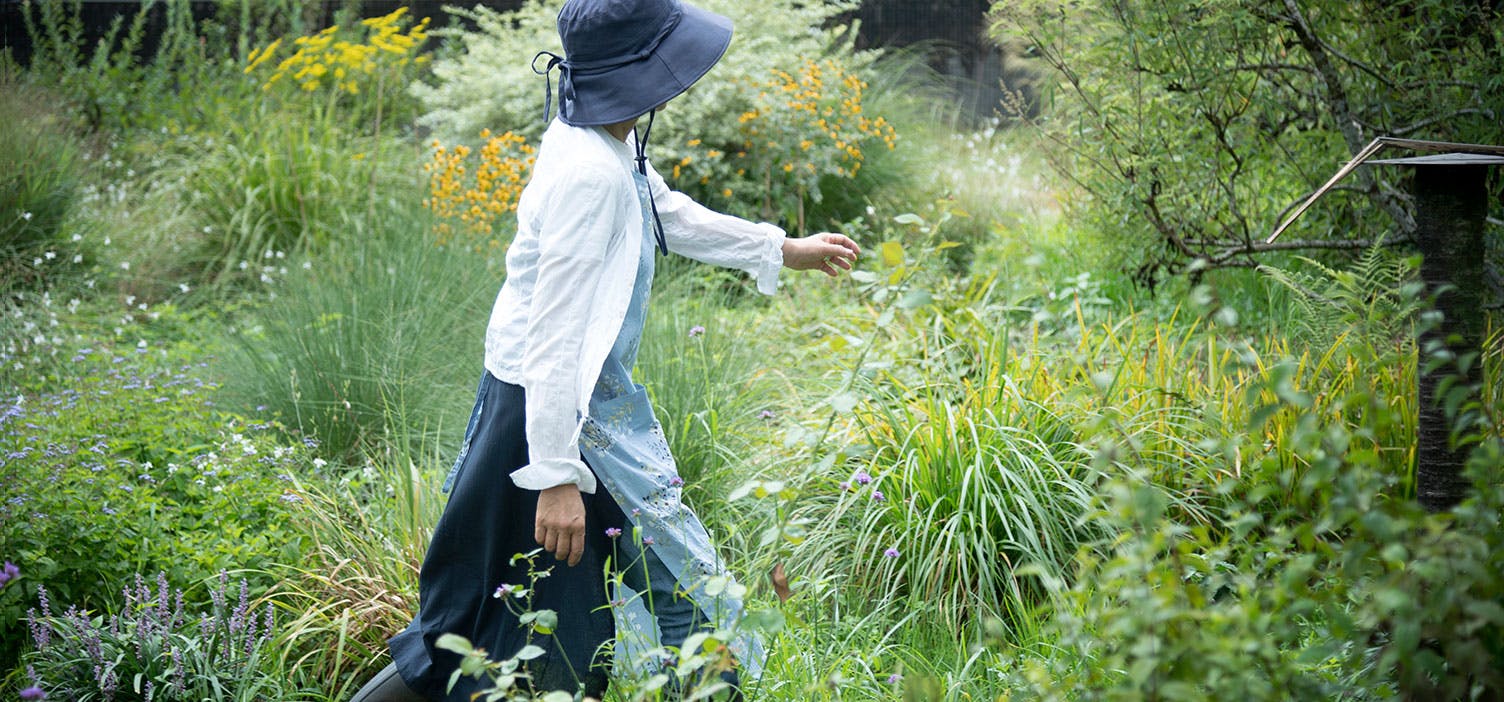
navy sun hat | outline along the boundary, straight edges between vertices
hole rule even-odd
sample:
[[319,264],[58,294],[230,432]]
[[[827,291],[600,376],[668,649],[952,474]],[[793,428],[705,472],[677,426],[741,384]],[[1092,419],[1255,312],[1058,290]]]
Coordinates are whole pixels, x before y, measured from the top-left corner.
[[[676,0],[568,0],[558,15],[557,25],[566,56],[542,52],[534,59],[534,71],[546,74],[557,66],[560,70],[559,118],[571,126],[596,126],[622,122],[645,115],[687,90],[716,64],[728,47],[733,33],[730,19]],[[546,83],[545,117],[547,121],[552,87]],[[545,55],[551,57],[545,69],[538,70],[536,60]]]

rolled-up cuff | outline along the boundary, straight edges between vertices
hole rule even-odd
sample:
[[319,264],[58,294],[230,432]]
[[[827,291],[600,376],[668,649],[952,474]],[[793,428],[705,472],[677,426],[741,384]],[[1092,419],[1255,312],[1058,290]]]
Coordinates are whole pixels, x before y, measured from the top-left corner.
[[565,484],[576,484],[581,492],[592,494],[596,491],[597,479],[582,460],[568,458],[551,458],[531,463],[512,472],[510,476],[514,484],[520,488],[539,491]]
[[768,246],[764,249],[764,254],[756,269],[752,272],[756,279],[758,291],[766,295],[774,294],[777,290],[779,276],[783,267],[783,259],[782,246],[786,236],[785,232],[777,226],[767,223],[759,223],[759,228],[768,236]]

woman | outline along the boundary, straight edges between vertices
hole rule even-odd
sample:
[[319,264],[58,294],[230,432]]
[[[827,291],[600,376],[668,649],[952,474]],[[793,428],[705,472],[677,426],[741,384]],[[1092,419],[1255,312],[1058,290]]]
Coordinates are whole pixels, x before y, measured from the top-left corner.
[[[529,183],[519,201],[517,234],[507,253],[507,278],[494,306],[486,336],[485,371],[460,456],[445,486],[453,488],[420,572],[420,611],[410,626],[389,641],[394,662],[356,695],[355,701],[466,699],[489,682],[465,678],[445,692],[459,657],[434,645],[441,634],[459,633],[500,661],[532,642],[547,652],[526,665],[534,691],[563,690],[599,697],[606,690],[617,609],[630,634],[650,638],[656,625],[662,645],[675,648],[695,629],[736,620],[741,603],[725,595],[709,596],[703,582],[724,573],[699,520],[680,500],[680,478],[644,389],[631,379],[657,251],[750,272],[762,293],[775,292],[779,269],[820,270],[831,276],[850,269],[860,249],[839,233],[787,239],[782,229],[713,212],[670,189],[646,161],[645,148],[656,111],[704,75],[720,59],[731,39],[730,20],[674,0],[568,0],[557,18],[566,58],[551,56],[544,74],[560,68],[559,115],[544,134]],[[553,635],[541,636],[518,622],[521,605],[559,615]],[[741,640],[731,647],[746,672],[755,675],[761,660],[756,641]],[[636,593],[626,607],[607,573]],[[521,587],[532,587],[525,602],[511,596]],[[652,619],[632,614],[650,602]],[[512,558],[542,547],[533,561]],[[637,135],[638,118],[646,115],[646,130]]]

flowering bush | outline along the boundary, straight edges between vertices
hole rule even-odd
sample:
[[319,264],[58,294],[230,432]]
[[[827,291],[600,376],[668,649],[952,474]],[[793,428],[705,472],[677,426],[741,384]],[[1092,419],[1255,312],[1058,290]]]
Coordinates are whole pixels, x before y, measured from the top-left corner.
[[501,248],[502,241],[498,236],[509,237],[507,215],[515,213],[526,175],[530,171],[536,150],[520,135],[510,132],[494,135],[488,130],[481,130],[480,137],[484,142],[477,154],[478,162],[473,164],[474,174],[470,177],[472,149],[463,143],[447,149],[441,141],[435,140],[433,159],[423,167],[429,175],[429,196],[423,203],[439,220],[434,227],[437,243],[442,246],[453,244],[469,248],[476,253]]
[[[876,54],[854,51],[835,18],[855,4],[848,2],[808,3],[792,0],[758,3],[707,0],[702,7],[729,16],[737,27],[736,37],[715,69],[688,92],[671,102],[655,124],[650,156],[670,184],[705,202],[744,216],[771,218],[778,215],[801,227],[802,197],[821,198],[820,179],[827,177],[849,179],[859,171],[865,142],[874,139],[893,142],[892,125],[861,112],[863,78]],[[481,7],[456,12],[474,24],[476,30],[454,32],[465,50],[433,62],[434,84],[416,83],[411,90],[428,111],[418,121],[449,141],[486,129],[511,130],[533,140],[542,132],[543,78],[534,75],[526,59],[543,49],[562,53],[555,27],[556,4],[534,1],[514,13],[500,13]]]
[[[86,607],[100,606],[100,583],[125,582],[137,569],[161,569],[176,581],[196,581],[225,569],[265,570],[272,562],[297,562],[305,545],[286,518],[296,476],[307,472],[305,448],[280,444],[270,425],[220,413],[214,403],[216,386],[200,377],[200,366],[144,344],[129,351],[102,344],[76,349],[71,359],[72,377],[56,378],[43,391],[0,399],[0,456],[7,474],[0,487],[0,553],[20,567],[29,583],[42,584],[58,596]],[[12,668],[18,654],[21,615],[27,605],[7,592],[0,605],[0,669]],[[251,579],[256,592],[270,585],[265,575]]]
[[273,612],[269,605],[260,615],[252,608],[247,582],[240,581],[238,601],[232,602],[229,578],[223,570],[210,593],[210,611],[195,616],[187,609],[183,589],[170,594],[167,574],[158,574],[155,592],[138,573],[133,586],[122,587],[123,603],[118,612],[105,617],[71,606],[63,614],[54,614],[45,589],[39,589],[39,608],[27,613],[34,648],[23,659],[32,689],[59,700],[128,699],[175,701],[300,699],[278,676],[265,674],[260,670],[273,637]]
[[[344,29],[337,25],[326,28],[315,34],[296,37],[292,40],[293,52],[273,65],[272,59],[278,55],[282,46],[281,38],[253,51],[247,58],[245,74],[258,75],[271,71],[262,85],[262,90],[272,95],[293,85],[293,91],[324,96],[324,109],[331,110],[338,106],[350,112],[353,119],[374,118],[379,128],[385,98],[402,92],[387,93],[389,89],[402,87],[413,78],[412,69],[427,64],[430,57],[418,54],[426,40],[429,17],[410,25],[406,7],[400,7],[387,15],[363,20],[356,28]],[[297,99],[284,94],[284,99]]]
[[863,113],[863,94],[868,85],[845,60],[829,58],[820,61],[805,59],[797,75],[775,68],[768,77],[746,79],[748,105],[736,120],[732,133],[710,129],[706,137],[688,140],[686,147],[704,149],[702,159],[686,156],[672,166],[671,177],[682,185],[684,175],[702,186],[720,185],[719,192],[711,188],[704,196],[733,208],[739,191],[760,195],[760,217],[770,218],[781,213],[800,233],[806,229],[805,201],[822,201],[821,181],[828,179],[854,180],[866,159],[865,147],[877,141],[891,151],[899,138],[893,125],[883,117],[870,117]]

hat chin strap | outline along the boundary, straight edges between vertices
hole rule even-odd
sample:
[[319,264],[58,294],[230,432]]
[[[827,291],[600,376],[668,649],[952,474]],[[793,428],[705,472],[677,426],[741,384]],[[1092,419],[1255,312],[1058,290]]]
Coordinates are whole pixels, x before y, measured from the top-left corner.
[[[646,128],[639,136],[635,123],[633,126],[634,140],[636,144],[636,158],[637,170],[646,179],[648,174],[647,167],[646,144],[650,136],[656,113],[656,108],[648,113],[648,123]],[[649,182],[649,201],[653,216],[654,232],[659,251],[663,255],[669,255],[666,240],[654,196]]]

